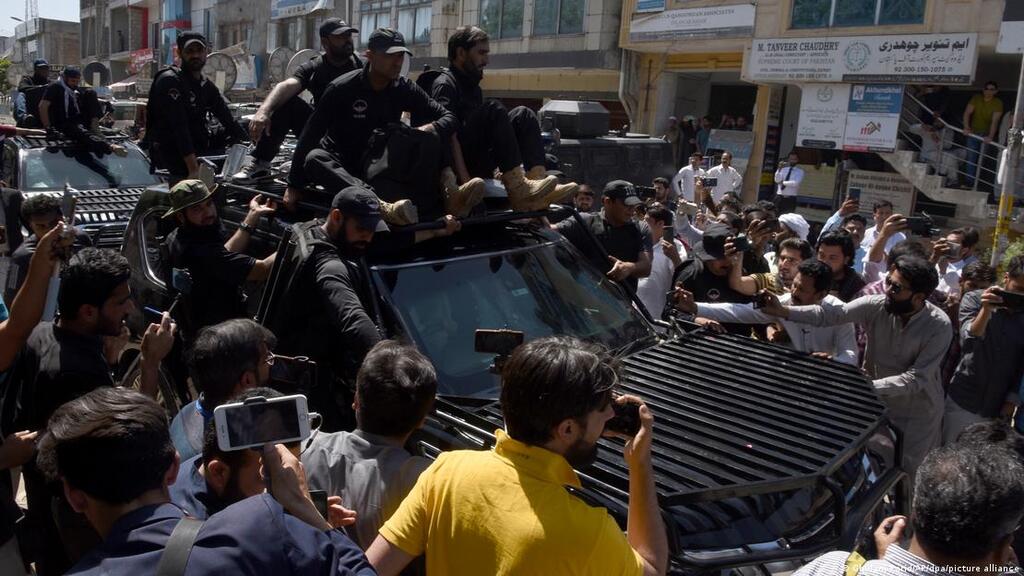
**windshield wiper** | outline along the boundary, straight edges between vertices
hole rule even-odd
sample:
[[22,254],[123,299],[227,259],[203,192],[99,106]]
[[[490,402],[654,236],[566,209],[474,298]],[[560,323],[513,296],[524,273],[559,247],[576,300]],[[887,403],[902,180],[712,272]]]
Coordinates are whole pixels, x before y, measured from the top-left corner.
[[616,358],[623,358],[647,347],[650,344],[658,343],[658,337],[654,334],[650,334],[650,333],[640,338],[632,341],[618,348],[614,349],[613,354]]

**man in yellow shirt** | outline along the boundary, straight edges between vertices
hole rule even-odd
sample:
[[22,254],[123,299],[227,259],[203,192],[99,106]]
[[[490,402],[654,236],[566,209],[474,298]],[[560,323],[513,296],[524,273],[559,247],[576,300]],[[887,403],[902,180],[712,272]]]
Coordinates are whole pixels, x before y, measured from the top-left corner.
[[[658,508],[650,453],[654,415],[635,396],[613,400],[612,391],[619,377],[609,355],[599,348],[569,337],[548,337],[522,345],[510,356],[503,370],[501,401],[507,430],[498,430],[494,451],[458,451],[443,453],[420,477],[413,490],[383,527],[366,555],[381,576],[397,575],[413,558],[425,553],[427,575],[614,575],[663,575],[667,569],[668,543]],[[591,507],[565,489],[582,486],[573,468],[586,466],[596,458],[597,442],[613,414],[612,401],[640,403],[640,431],[626,442],[624,454],[630,471],[630,494],[626,535],[604,509]]]
[[[987,178],[980,174],[978,169],[979,155],[983,155],[988,144],[992,142],[997,133],[1004,110],[1003,103],[996,95],[998,91],[998,85],[993,81],[989,81],[984,86],[983,93],[974,95],[969,102],[964,112],[963,123],[969,149],[967,155],[966,177],[968,186],[973,186],[976,174],[983,180],[994,181],[995,174],[989,171]],[[984,171],[984,158],[981,158],[981,170]]]

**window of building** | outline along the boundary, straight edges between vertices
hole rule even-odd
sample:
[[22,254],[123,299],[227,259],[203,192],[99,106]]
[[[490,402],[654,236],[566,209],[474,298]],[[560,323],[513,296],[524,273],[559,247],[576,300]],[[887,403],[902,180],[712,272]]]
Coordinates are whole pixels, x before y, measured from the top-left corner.
[[431,3],[424,3],[420,0],[399,0],[398,21],[398,30],[405,38],[408,44],[422,44],[430,42],[430,33],[432,12]]
[[585,0],[535,0],[533,30],[533,35],[577,34],[583,32],[583,21]]
[[481,0],[481,27],[488,32],[490,36],[500,38],[522,37],[524,14],[524,0]]
[[373,30],[383,27],[391,27],[391,0],[379,0],[377,1],[365,1],[360,3],[360,24],[359,28],[361,32],[358,36],[360,44],[365,46]]
[[795,29],[883,25],[916,24],[924,23],[926,0],[794,0],[792,14],[791,27]]

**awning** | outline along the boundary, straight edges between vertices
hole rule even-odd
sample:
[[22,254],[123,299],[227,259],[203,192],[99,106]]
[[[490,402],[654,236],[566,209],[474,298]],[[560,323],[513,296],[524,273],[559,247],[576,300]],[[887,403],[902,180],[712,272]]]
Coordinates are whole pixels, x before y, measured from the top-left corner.
[[110,90],[123,89],[127,89],[137,84],[137,75],[126,77],[126,78],[109,86]]

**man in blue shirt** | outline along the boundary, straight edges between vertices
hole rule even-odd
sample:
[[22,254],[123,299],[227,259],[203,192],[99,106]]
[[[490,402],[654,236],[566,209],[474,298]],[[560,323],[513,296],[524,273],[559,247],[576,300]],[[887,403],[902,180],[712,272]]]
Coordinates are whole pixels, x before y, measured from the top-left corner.
[[[168,430],[164,410],[150,398],[128,389],[107,387],[95,390],[66,404],[56,411],[39,446],[39,461],[53,481],[60,479],[72,508],[83,514],[104,540],[67,573],[74,575],[126,574],[154,574],[172,532],[186,514],[168,500],[168,490],[179,464]],[[272,493],[247,498],[209,518],[198,531],[183,574],[308,574],[375,575],[362,552],[344,534],[335,530],[318,513],[307,492],[304,474],[298,459],[278,444],[264,448],[263,468],[271,479]]]
[[269,330],[249,319],[233,319],[203,329],[197,337],[187,358],[190,377],[200,394],[199,398],[184,407],[173,419],[170,428],[171,439],[182,460],[188,460],[202,453],[204,432],[212,418],[214,409],[229,399],[250,388],[266,385],[270,377],[270,367],[274,357],[270,350],[276,345],[276,338]]

